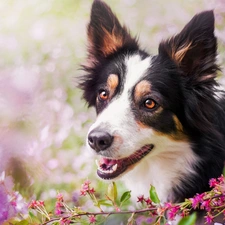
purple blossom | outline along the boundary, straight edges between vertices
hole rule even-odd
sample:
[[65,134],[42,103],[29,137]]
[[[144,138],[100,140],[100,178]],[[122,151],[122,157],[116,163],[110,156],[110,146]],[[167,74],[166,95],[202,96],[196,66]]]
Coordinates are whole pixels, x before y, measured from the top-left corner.
[[15,216],[17,212],[15,203],[13,204],[11,204],[10,200],[9,202],[9,198],[8,193],[7,193],[3,184],[0,184],[0,224],[5,221]]
[[1,186],[0,184],[0,224],[4,221],[8,219],[8,213],[9,203],[7,198],[7,194],[4,189],[2,184]]
[[0,224],[9,219],[15,216],[19,213],[27,214],[27,203],[26,205],[21,195],[17,192],[15,192],[11,189],[12,187],[11,179],[8,178],[10,177],[5,177],[5,173],[3,172],[0,178]]

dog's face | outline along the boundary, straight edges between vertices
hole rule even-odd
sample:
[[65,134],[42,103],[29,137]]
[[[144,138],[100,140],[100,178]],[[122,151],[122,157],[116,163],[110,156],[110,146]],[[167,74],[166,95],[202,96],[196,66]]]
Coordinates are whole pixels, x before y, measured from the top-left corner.
[[[128,54],[120,56],[109,62],[104,68],[99,75],[96,100],[96,106],[98,117],[96,121],[90,129],[88,136],[88,144],[100,155],[104,157],[99,164],[98,175],[105,179],[110,179],[118,176],[132,168],[147,155],[162,154],[160,151],[164,151],[169,150],[167,146],[174,142],[184,141],[186,137],[183,132],[182,126],[172,109],[174,103],[181,101],[175,96],[179,96],[179,87],[176,83],[176,79],[174,80],[166,74],[165,78],[158,79],[160,68],[153,65],[160,65],[160,59],[143,54],[140,52],[135,54]],[[167,87],[177,87],[168,93]],[[171,74],[171,76],[176,76],[176,74]]]
[[[98,175],[104,179],[113,179],[137,167],[144,160],[154,161],[157,157],[164,158],[171,158],[171,154],[178,157],[182,156],[191,165],[197,158],[190,146],[191,132],[196,130],[202,120],[198,120],[198,115],[194,115],[199,110],[198,97],[203,96],[202,92],[198,95],[192,90],[196,87],[203,90],[214,84],[215,73],[216,40],[213,33],[214,29],[214,20],[213,13],[209,11],[195,16],[184,28],[179,34],[168,40],[160,43],[158,55],[152,56],[140,50],[136,39],[131,37],[127,29],[121,26],[118,20],[107,5],[99,0],[95,0],[92,7],[91,20],[88,26],[89,50],[88,63],[84,68],[88,73],[81,85],[84,92],[84,97],[91,106],[95,106],[98,116],[96,121],[91,127],[88,133],[87,142],[91,149],[101,157],[98,163]],[[195,117],[193,123],[191,115]]]

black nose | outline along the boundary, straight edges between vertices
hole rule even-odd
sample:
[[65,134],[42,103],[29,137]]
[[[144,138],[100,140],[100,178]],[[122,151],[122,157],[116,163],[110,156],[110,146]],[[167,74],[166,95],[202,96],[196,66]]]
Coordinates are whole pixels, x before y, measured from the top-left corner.
[[111,145],[113,141],[113,136],[112,136],[108,133],[104,131],[96,130],[94,130],[90,132],[88,136],[88,142],[91,147],[92,148],[97,152],[104,150],[111,146]]

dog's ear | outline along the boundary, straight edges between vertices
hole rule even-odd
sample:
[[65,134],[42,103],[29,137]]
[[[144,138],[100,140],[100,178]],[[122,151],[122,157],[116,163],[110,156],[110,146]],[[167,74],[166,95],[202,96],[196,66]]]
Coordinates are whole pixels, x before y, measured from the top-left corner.
[[[209,127],[215,126],[212,124],[215,110],[218,108],[219,104],[215,93],[217,93],[216,85],[218,85],[215,79],[216,73],[219,68],[216,63],[217,49],[217,41],[214,35],[214,16],[213,11],[206,11],[194,16],[191,20],[183,29],[180,33],[168,40],[161,43],[159,47],[159,55],[171,58],[177,66],[183,78],[186,82],[184,88],[187,90],[183,92],[185,101],[184,106],[184,111],[185,117],[189,126],[201,132],[209,132]],[[215,132],[210,130],[211,133]]]
[[205,11],[201,13],[196,15],[192,19],[183,29],[180,33],[166,41],[161,42],[159,48],[159,54],[165,54],[171,58],[180,68],[184,75],[189,76],[195,75],[202,80],[209,78],[212,78],[213,75],[218,68],[215,62],[216,61],[217,41],[214,35],[214,16],[213,11]]
[[117,18],[112,11],[108,5],[100,0],[94,0],[91,11],[91,16],[87,31],[89,44],[89,60],[94,61],[99,61],[102,57],[106,57],[114,53],[120,49],[129,46],[129,48],[138,48],[136,39],[132,38],[128,31],[126,27],[121,26]]
[[87,101],[89,106],[94,106],[96,102],[96,88],[98,84],[99,71],[102,65],[104,65],[105,60],[116,52],[125,50],[128,51],[134,51],[138,50],[138,44],[136,38],[132,38],[128,30],[125,26],[122,26],[115,15],[107,4],[100,0],[94,0],[92,5],[90,21],[87,27],[88,43],[88,56],[87,61],[82,67],[87,74],[80,79],[79,87],[83,90],[83,98]]

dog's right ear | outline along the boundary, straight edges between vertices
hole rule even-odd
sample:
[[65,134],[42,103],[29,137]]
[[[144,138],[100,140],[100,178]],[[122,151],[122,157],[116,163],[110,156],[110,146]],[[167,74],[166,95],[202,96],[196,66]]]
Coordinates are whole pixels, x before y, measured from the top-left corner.
[[100,0],[94,0],[91,11],[91,16],[87,31],[89,44],[89,48],[88,50],[89,54],[88,59],[93,62],[100,61],[104,57],[106,57],[125,47],[136,49],[138,48],[138,45],[136,39],[132,38],[127,29],[120,24],[117,18],[107,4]]

